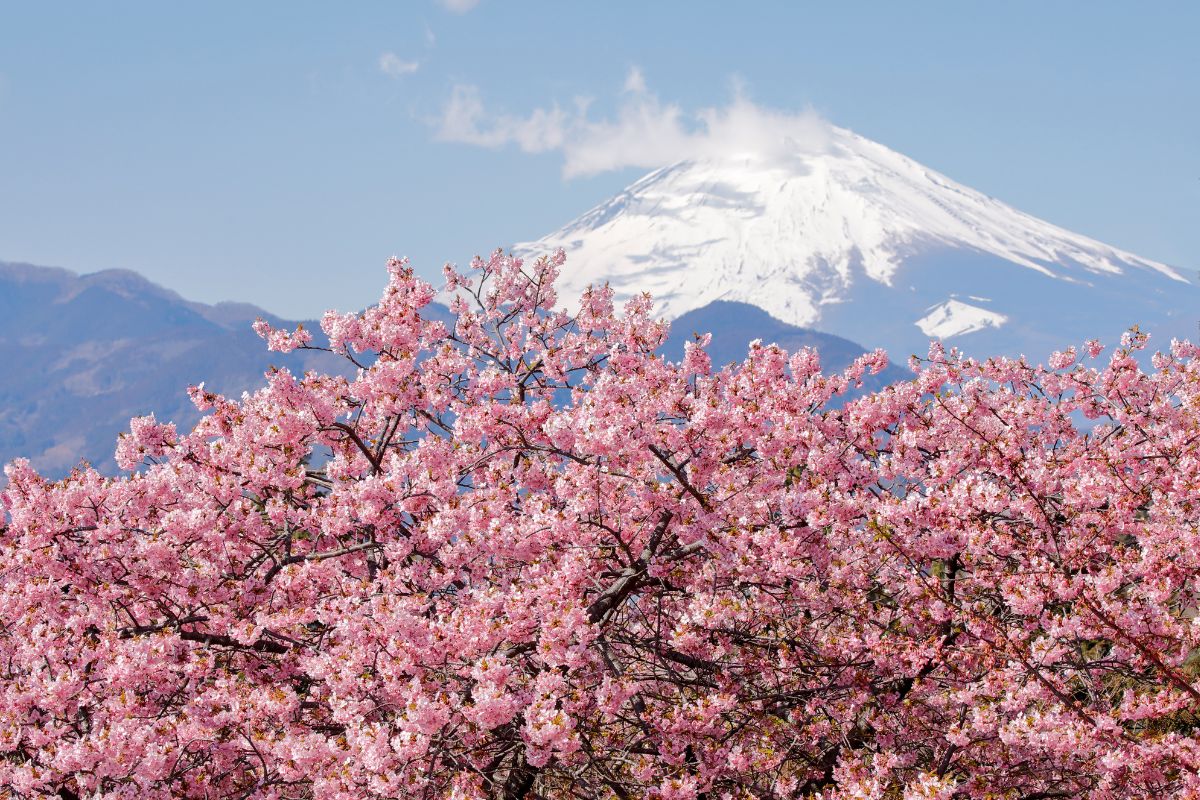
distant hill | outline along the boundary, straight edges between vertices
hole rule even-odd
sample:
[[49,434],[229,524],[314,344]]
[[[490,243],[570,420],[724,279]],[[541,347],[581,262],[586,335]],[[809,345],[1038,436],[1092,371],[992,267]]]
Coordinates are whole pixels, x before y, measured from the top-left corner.
[[249,325],[259,315],[278,324],[293,325],[251,305],[238,303],[208,305],[187,300],[133,272],[116,270],[80,275],[61,269],[0,262],[0,462],[26,455],[45,473],[59,476],[84,459],[107,473],[116,471],[112,455],[118,433],[126,429],[131,416],[150,413],[188,426],[198,418],[186,394],[187,387],[202,381],[213,390],[236,395],[263,383],[263,374],[272,364],[300,371],[324,362],[327,368],[335,364],[333,358],[320,353],[271,354]]
[[[25,455],[45,474],[59,477],[84,460],[105,473],[116,473],[113,451],[118,434],[126,430],[131,416],[152,413],[185,429],[199,418],[187,396],[187,387],[202,382],[212,390],[233,396],[262,385],[264,372],[273,365],[300,373],[307,369],[337,370],[345,367],[343,360],[319,352],[270,353],[250,325],[260,315],[278,326],[294,327],[296,322],[278,318],[255,306],[233,302],[210,305],[187,300],[133,272],[113,270],[81,275],[62,269],[0,262],[0,464]],[[748,304],[718,301],[678,317],[662,352],[677,360],[694,333],[714,333],[709,351],[716,366],[742,360],[752,339],[776,342],[790,350],[809,345],[820,350],[825,371],[840,370],[865,350],[847,339],[791,326]],[[909,377],[907,371],[893,367],[870,382],[873,387]],[[449,321],[449,310],[434,304],[425,313]],[[319,333],[318,325],[310,320],[305,326]]]
[[[751,304],[729,301],[715,301],[699,309],[686,312],[672,322],[671,333],[662,351],[669,359],[682,359],[685,343],[693,340],[696,334],[713,333],[713,338],[707,350],[715,368],[745,360],[750,342],[757,339],[776,344],[791,352],[807,347],[815,348],[820,353],[822,369],[825,373],[840,372],[865,351],[863,347],[844,338],[787,324]],[[902,364],[892,364],[881,374],[864,378],[864,388],[877,389],[895,382],[911,379],[913,374]]]

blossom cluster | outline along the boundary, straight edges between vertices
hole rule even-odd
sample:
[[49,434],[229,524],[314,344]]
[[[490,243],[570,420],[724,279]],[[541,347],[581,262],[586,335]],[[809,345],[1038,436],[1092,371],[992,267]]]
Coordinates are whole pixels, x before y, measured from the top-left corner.
[[[743,362],[715,368],[699,339],[677,364],[656,354],[668,332],[644,296],[615,309],[610,289],[590,289],[574,314],[557,309],[553,286],[562,253],[525,263],[500,252],[446,275],[456,297],[452,327],[421,314],[436,294],[404,261],[392,261],[382,302],[362,314],[327,314],[321,323],[331,349],[353,363],[352,376],[272,371],[264,388],[235,400],[194,387],[201,423],[185,434],[151,419],[135,420],[117,447],[122,478],[83,468],[53,483],[20,460],[7,466],[0,522],[0,798],[330,798],[739,798],[1179,798],[1200,796],[1200,454],[1200,349],[1180,342],[1141,370],[1136,331],[1106,357],[1098,342],[1054,354],[1047,367],[1011,359],[973,360],[935,344],[908,381],[846,400],[866,373],[886,366],[882,352],[866,354],[842,374],[822,374],[816,354],[754,343]],[[281,332],[262,322],[255,327],[276,350],[320,347],[309,331]]]

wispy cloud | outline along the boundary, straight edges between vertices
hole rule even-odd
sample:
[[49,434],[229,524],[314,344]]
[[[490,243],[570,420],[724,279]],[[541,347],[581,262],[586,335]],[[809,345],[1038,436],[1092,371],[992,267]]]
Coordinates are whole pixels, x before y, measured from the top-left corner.
[[760,106],[748,99],[739,87],[728,105],[686,112],[678,105],[664,102],[648,89],[642,72],[635,68],[628,73],[614,118],[591,119],[587,99],[577,98],[573,109],[565,110],[556,105],[522,116],[488,113],[475,86],[456,86],[440,118],[438,139],[491,148],[515,145],[528,154],[561,150],[564,159],[563,172],[565,177],[585,176],[628,167],[655,168],[681,160],[753,154],[767,156],[822,152],[830,145],[830,125],[812,110],[784,111]]
[[502,114],[490,115],[485,112],[477,87],[460,85],[455,87],[441,117],[438,138],[445,141],[459,142],[489,148],[498,148],[508,144],[516,144],[523,152],[535,153],[562,148],[566,145],[565,136],[573,124],[573,115],[555,106],[549,109],[536,109],[526,117],[516,117]]
[[413,60],[407,60],[403,59],[394,53],[389,51],[382,54],[378,60],[378,66],[381,72],[394,78],[400,77],[414,73],[420,68],[420,62]]
[[440,5],[452,12],[458,14],[464,14],[475,8],[478,4],[480,0],[439,0]]
[[643,94],[647,92],[647,88],[644,76],[640,68],[635,66],[628,71],[624,85],[624,91],[628,93]]

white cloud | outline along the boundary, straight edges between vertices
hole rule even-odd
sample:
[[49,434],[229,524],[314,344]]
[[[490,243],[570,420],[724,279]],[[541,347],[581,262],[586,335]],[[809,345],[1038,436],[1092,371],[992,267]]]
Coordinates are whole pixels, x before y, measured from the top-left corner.
[[439,0],[440,4],[448,10],[456,14],[464,14],[470,11],[478,5],[479,0]]
[[647,89],[643,73],[635,68],[628,73],[614,118],[594,120],[588,116],[588,101],[578,97],[573,110],[565,111],[556,105],[548,109],[537,109],[526,116],[487,113],[476,87],[457,85],[443,112],[438,133],[439,139],[493,148],[514,144],[528,153],[561,151],[564,158],[563,172],[566,177],[585,176],[628,167],[655,168],[681,160],[748,155],[772,157],[823,152],[830,144],[830,125],[812,110],[792,112],[761,107],[747,98],[739,87],[727,106],[686,112],[677,105],[663,102]]
[[634,93],[645,93],[647,89],[643,73],[640,68],[635,66],[630,69],[627,75],[624,87],[625,92]]
[[395,78],[414,73],[419,69],[420,65],[419,61],[410,61],[402,59],[394,53],[389,51],[384,53],[379,57],[378,64],[379,69],[385,74]]
[[475,87],[459,85],[455,87],[442,115],[438,136],[441,140],[465,143],[490,148],[497,148],[509,144],[515,144],[525,152],[534,153],[563,148],[565,144],[564,138],[568,125],[569,115],[556,106],[551,109],[537,109],[526,118],[486,114],[478,91]]

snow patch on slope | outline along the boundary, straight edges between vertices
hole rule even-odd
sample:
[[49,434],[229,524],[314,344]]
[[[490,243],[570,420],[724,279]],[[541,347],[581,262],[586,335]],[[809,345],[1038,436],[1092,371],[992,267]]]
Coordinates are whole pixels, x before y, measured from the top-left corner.
[[929,313],[914,324],[927,336],[940,339],[944,339],[990,328],[1000,328],[1008,319],[1005,315],[965,303],[954,298],[932,307]]

